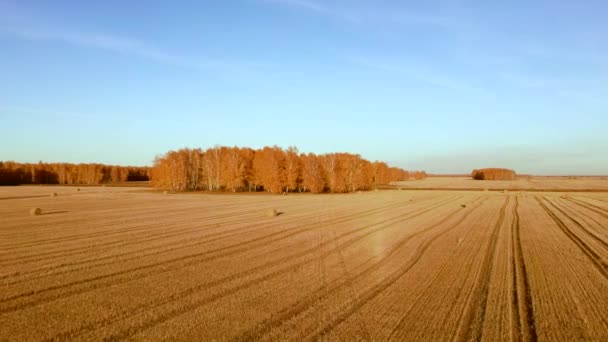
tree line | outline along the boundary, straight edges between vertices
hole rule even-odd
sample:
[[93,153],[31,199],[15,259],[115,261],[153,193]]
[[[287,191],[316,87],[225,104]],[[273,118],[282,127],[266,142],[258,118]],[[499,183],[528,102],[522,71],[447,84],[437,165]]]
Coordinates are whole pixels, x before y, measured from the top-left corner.
[[324,192],[341,193],[372,189],[378,186],[395,181],[407,180],[411,177],[417,179],[423,179],[427,174],[423,171],[410,172],[396,167],[390,167],[384,162],[370,162],[359,155],[347,153],[332,153],[320,155],[301,153],[294,147],[283,149],[276,146],[259,149],[217,146],[206,150],[186,148],[169,152],[156,158],[151,169],[151,183],[154,187],[174,191],[229,191],[233,192],[248,191],[265,191],[271,193],[304,192],[320,193]]
[[113,182],[138,181],[145,181],[149,180],[150,167],[129,167],[91,163],[87,164],[55,163],[19,163],[11,161],[0,162],[0,185],[39,184],[95,185]]
[[471,172],[471,177],[476,180],[516,180],[516,172],[510,169],[500,168],[484,168],[482,169],[476,169]]

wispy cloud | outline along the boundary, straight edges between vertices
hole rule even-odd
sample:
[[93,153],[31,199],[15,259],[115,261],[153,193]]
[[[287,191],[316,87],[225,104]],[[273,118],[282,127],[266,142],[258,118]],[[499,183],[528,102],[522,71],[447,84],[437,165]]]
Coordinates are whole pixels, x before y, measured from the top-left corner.
[[330,11],[328,8],[318,3],[312,1],[306,0],[264,0],[265,2],[285,5],[289,6],[298,7],[308,10],[314,11],[320,13],[326,14]]
[[403,65],[399,65],[361,59],[350,59],[350,62],[357,66],[379,71],[403,76],[428,85],[459,91],[474,92],[483,92],[484,90],[470,84],[428,69],[424,67],[420,66],[415,67]]
[[528,91],[532,91],[536,90],[558,96],[565,99],[576,101],[583,103],[601,104],[606,102],[604,94],[606,81],[604,77],[599,75],[594,79],[590,79],[582,77],[552,76],[551,77],[517,71],[513,70],[503,71],[497,73],[497,78],[514,87]]
[[18,28],[8,28],[0,29],[3,33],[19,39],[34,41],[41,41],[56,42],[80,47],[104,50],[138,57],[159,63],[180,67],[202,71],[208,71],[213,69],[217,69],[225,71],[237,71],[243,68],[230,63],[207,60],[192,60],[156,47],[144,42],[130,38],[103,33],[89,32],[51,28],[43,28],[20,27]]
[[497,76],[501,79],[515,86],[522,88],[544,88],[551,87],[555,82],[555,80],[546,78],[536,77],[512,71],[501,71],[503,72],[498,72]]
[[90,119],[94,117],[90,115],[77,114],[72,112],[39,109],[25,106],[16,105],[4,104],[0,102],[0,114],[13,116],[16,115],[20,117],[30,117],[38,119],[43,118],[50,120],[54,120],[62,118],[69,119]]
[[153,44],[122,35],[103,31],[92,32],[79,28],[67,27],[44,15],[24,7],[0,3],[0,36],[37,42],[49,42],[70,45],[85,48],[103,50],[137,57],[164,64],[194,69],[202,69],[216,67],[227,67],[211,61],[190,60],[177,54],[158,47]]
[[422,26],[448,29],[460,28],[465,26],[462,22],[451,17],[436,13],[423,12],[410,10],[397,10],[388,12],[372,10],[361,15],[361,18],[369,21],[390,23],[407,26]]
[[[400,9],[391,11],[378,10],[374,4],[370,7],[366,8],[356,7],[351,3],[346,6],[339,6],[334,2],[320,2],[309,0],[260,0],[266,3],[270,3],[298,8],[321,15],[326,16],[359,24],[368,23],[374,24],[385,23],[403,25],[428,26],[446,28],[453,28],[457,26],[461,26],[462,22],[457,21],[453,18],[435,13],[417,11]],[[332,4],[330,7],[328,3]]]
[[315,13],[320,15],[345,21],[350,22],[359,22],[360,18],[352,12],[328,6],[322,3],[310,0],[260,0],[266,3],[292,7]]

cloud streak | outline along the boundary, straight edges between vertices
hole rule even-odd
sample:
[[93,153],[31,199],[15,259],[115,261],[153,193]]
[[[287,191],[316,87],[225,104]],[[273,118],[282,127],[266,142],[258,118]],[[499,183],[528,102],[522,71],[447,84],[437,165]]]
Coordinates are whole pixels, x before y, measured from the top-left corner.
[[185,58],[181,56],[156,47],[144,42],[125,37],[107,34],[108,33],[85,32],[52,28],[45,28],[19,27],[17,28],[0,28],[0,34],[6,35],[18,39],[39,42],[55,42],[85,48],[101,50],[137,57],[160,64],[183,68],[202,72],[219,71],[226,73],[240,73],[252,71],[253,67],[227,62],[200,59],[196,60]]
[[565,76],[559,77],[551,77],[536,75],[511,70],[507,71],[498,72],[496,76],[500,80],[514,87],[525,90],[534,90],[553,94],[565,99],[587,104],[601,105],[606,103],[605,96],[602,95],[606,92],[601,88],[606,82],[605,77],[599,75],[594,79],[578,77],[569,77]]
[[40,41],[57,42],[80,47],[104,50],[129,55],[133,55],[159,63],[193,69],[203,70],[211,68],[221,67],[225,68],[228,65],[221,65],[218,63],[206,61],[202,62],[193,62],[174,54],[153,47],[148,44],[133,39],[110,35],[103,33],[89,33],[57,29],[18,28],[2,30],[15,38],[33,41]]
[[0,114],[5,114],[14,116],[18,114],[19,117],[31,117],[36,119],[45,118],[48,120],[56,120],[61,118],[70,119],[86,119],[88,120],[93,118],[93,115],[88,115],[78,114],[70,112],[50,110],[43,110],[36,108],[21,106],[9,105],[0,103]]
[[265,2],[279,4],[288,6],[297,7],[308,10],[324,14],[330,13],[329,12],[328,8],[318,3],[312,1],[306,0],[265,0]]
[[469,84],[437,73],[426,69],[422,67],[415,67],[397,65],[360,59],[351,59],[350,61],[357,66],[373,70],[399,75],[433,86],[457,91],[476,92],[483,92],[483,89],[474,86]]
[[287,6],[301,9],[321,15],[359,24],[368,23],[378,24],[381,23],[387,23],[401,25],[426,26],[448,29],[463,26],[463,23],[442,15],[409,10],[379,11],[374,7],[358,10],[353,8],[352,5],[347,8],[330,7],[323,3],[310,0],[260,0],[266,3]]
[[357,23],[360,22],[360,18],[352,13],[343,10],[339,10],[314,1],[308,0],[261,0],[265,3],[286,6],[290,7],[297,8],[324,16],[341,20],[349,22],[353,22]]

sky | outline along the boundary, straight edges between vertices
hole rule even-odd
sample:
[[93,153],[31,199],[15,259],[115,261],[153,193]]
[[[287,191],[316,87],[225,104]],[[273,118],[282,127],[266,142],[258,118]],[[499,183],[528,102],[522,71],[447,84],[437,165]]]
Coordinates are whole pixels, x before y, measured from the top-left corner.
[[0,1],[0,160],[63,162],[94,162],[125,165],[151,165],[156,156],[181,147],[244,146],[297,146],[301,152],[349,152],[411,170],[422,169],[432,173],[466,173],[480,167],[509,167],[520,173],[555,175],[574,174],[608,174],[608,2],[602,0],[574,1],[495,1],[233,0],[169,1]]

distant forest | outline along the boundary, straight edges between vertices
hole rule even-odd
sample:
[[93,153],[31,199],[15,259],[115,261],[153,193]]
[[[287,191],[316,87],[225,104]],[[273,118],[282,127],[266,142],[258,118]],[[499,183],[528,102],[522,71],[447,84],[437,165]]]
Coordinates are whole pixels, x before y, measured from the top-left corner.
[[342,153],[333,153],[320,155],[299,153],[296,147],[285,149],[274,146],[255,150],[250,148],[228,147],[214,147],[206,150],[185,148],[177,151],[171,151],[162,156],[157,157],[151,170],[151,182],[154,187],[174,191],[194,191],[198,190],[215,191],[264,191],[272,193],[297,192],[305,192],[320,193],[325,192],[340,193],[371,189],[395,181],[426,178],[426,173],[422,171],[411,172],[395,167],[390,167],[384,162],[371,162],[356,154]]
[[96,185],[113,182],[140,181],[145,181],[149,180],[150,167],[129,167],[98,164],[42,163],[18,163],[10,161],[0,162],[0,185],[39,184],[87,185]]
[[511,169],[499,168],[485,168],[481,169],[476,169],[471,172],[471,177],[476,180],[515,180],[517,176],[515,172]]
[[275,146],[258,149],[218,146],[206,150],[185,148],[177,151],[170,151],[156,158],[152,167],[127,167],[101,164],[33,163],[0,162],[0,185],[38,184],[93,185],[108,183],[150,180],[153,187],[170,191],[228,191],[232,192],[251,191],[263,191],[271,193],[298,192],[320,193],[324,192],[341,193],[372,189],[392,182],[413,179],[424,179],[428,175],[423,171],[408,171],[395,167],[390,167],[383,161],[370,162],[359,155],[347,153],[332,153],[320,155],[299,153],[296,147],[285,149]]

